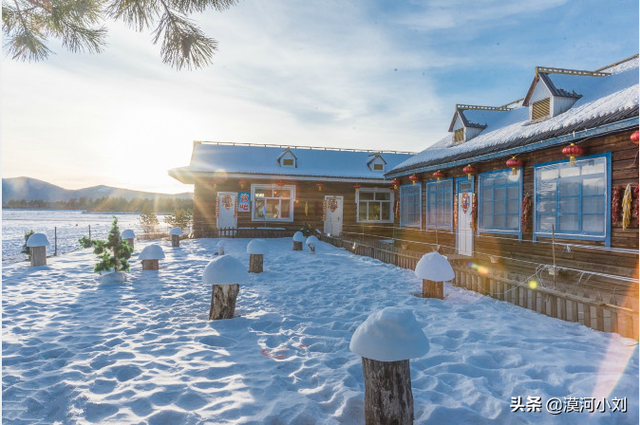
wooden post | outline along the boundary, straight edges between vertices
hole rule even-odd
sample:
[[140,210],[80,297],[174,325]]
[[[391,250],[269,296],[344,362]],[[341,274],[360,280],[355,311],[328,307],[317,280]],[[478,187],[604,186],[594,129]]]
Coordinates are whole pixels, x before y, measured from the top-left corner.
[[159,268],[159,260],[155,259],[156,260],[150,259],[148,260],[142,260],[142,269],[145,270],[158,270]]
[[385,425],[392,424],[403,425],[413,424],[414,416],[414,411],[410,372],[410,360],[387,362],[382,362],[362,357],[362,363],[365,385],[365,401],[364,412],[366,425]]
[[248,273],[262,273],[263,271],[263,259],[264,255],[262,254],[250,254],[250,261]]
[[422,298],[433,298],[444,299],[443,292],[443,282],[436,282],[424,279],[422,281]]
[[31,267],[37,267],[46,265],[46,249],[45,245],[40,247],[29,247],[30,253],[30,261]]
[[126,242],[133,248],[134,248],[134,239],[132,238],[128,238],[130,239],[125,239]]
[[212,291],[211,306],[209,316],[209,320],[229,319],[234,317],[234,314],[237,296],[239,292],[239,284],[214,284],[212,287]]
[[180,239],[179,235],[174,235],[176,234],[170,236],[172,236],[172,247],[179,247],[180,243]]
[[293,251],[302,251],[303,249],[303,242],[301,241],[293,241]]

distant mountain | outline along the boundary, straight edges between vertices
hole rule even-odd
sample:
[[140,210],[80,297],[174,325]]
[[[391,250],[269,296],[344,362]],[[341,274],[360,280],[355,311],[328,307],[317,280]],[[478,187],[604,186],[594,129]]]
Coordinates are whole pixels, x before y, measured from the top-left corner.
[[105,197],[120,197],[130,200],[135,198],[150,199],[162,198],[169,199],[193,199],[193,193],[188,192],[177,194],[164,194],[138,191],[116,188],[102,185],[82,189],[74,190],[65,189],[60,187],[37,179],[26,177],[19,177],[15,178],[2,178],[2,199],[3,203],[13,200],[24,200],[28,201],[37,200],[42,200],[48,202],[55,202],[59,201],[66,202],[74,198],[79,199],[83,197],[95,199]]

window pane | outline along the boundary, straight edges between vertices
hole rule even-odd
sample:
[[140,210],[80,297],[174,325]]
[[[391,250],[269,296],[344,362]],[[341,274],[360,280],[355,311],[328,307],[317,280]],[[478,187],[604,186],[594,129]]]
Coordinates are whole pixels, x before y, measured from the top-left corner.
[[582,185],[583,183],[583,196],[593,195],[597,195],[605,193],[604,186],[604,178],[599,178],[594,178],[584,179]]
[[563,164],[560,169],[560,178],[563,178],[576,176],[580,175],[580,167],[578,166],[573,166],[565,164]]
[[519,227],[519,216],[517,215],[513,215],[509,214],[511,215],[507,215],[507,229],[513,230],[517,230]]
[[494,191],[494,199],[497,200],[504,200],[505,198],[505,188],[496,188]]
[[559,229],[555,229],[558,231],[567,232],[574,232],[579,229],[578,222],[578,217],[576,213],[576,215],[570,214],[572,215],[560,215],[559,220]]
[[367,202],[360,202],[359,205],[359,220],[362,221],[366,221],[367,219]]
[[583,198],[582,211],[584,213],[604,213],[605,207],[604,196],[591,196]]
[[519,213],[519,210],[520,204],[518,200],[507,201],[507,212],[513,214]]
[[557,187],[555,182],[544,182],[538,185],[538,193],[543,197],[554,197],[555,199]]
[[390,200],[390,192],[376,192],[375,195],[375,199],[378,200]]
[[542,215],[539,217],[538,228],[541,231],[547,232],[551,232],[553,224],[554,226],[555,224],[555,215]]
[[[256,188],[254,192],[255,198],[261,198],[265,196],[266,189],[260,189]],[[270,190],[269,193],[270,195]]]
[[556,203],[556,202],[555,198],[540,198],[537,204],[537,211],[540,213],[555,213]]
[[275,199],[267,199],[266,202],[266,217],[269,218],[280,218],[280,204],[279,200]]
[[278,191],[278,196],[282,198],[291,198],[291,191],[287,189],[282,189],[284,190]]
[[255,206],[254,211],[256,219],[257,218],[265,218],[265,208],[264,210],[265,200],[263,199],[256,199],[255,202]]
[[373,200],[374,198],[374,193],[372,192],[365,192],[362,190],[360,190],[359,193],[359,199],[362,200]]
[[390,220],[390,209],[391,211],[390,203],[381,203],[381,207],[380,205],[381,210],[381,214],[382,220]]
[[559,197],[574,196],[579,196],[579,189],[580,185],[579,181],[573,180],[569,181],[559,180]]
[[599,234],[604,232],[604,215],[594,215],[590,214],[588,215],[583,215],[583,231],[591,233],[597,233]]
[[291,205],[289,200],[283,199],[281,202],[281,218],[290,218],[290,207]]
[[604,158],[593,159],[580,161],[577,163],[581,166],[582,175],[600,174],[604,175],[606,166],[606,162]]
[[368,219],[371,220],[380,220],[380,203],[375,202],[371,202],[369,203],[368,204]]
[[550,169],[546,168],[539,171],[541,180],[552,180],[557,178],[558,176],[558,172],[557,168]]
[[495,202],[494,205],[494,209],[493,211],[494,215],[503,215],[505,212],[505,205],[504,201],[499,201],[501,202]]
[[573,197],[571,198],[562,198],[559,203],[559,214],[565,214],[569,213],[572,214],[578,214],[578,197]]
[[507,189],[507,199],[514,200],[519,200],[519,186],[509,186]]

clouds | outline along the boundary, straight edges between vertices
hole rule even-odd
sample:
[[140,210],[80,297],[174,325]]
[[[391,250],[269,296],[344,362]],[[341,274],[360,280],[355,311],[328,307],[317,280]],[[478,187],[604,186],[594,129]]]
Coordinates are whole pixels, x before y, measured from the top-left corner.
[[[101,55],[72,55],[61,51],[46,64],[24,64],[3,60],[3,176],[28,175],[77,188],[100,183],[143,189],[182,191],[185,187],[167,177],[167,169],[188,164],[193,139],[420,151],[446,134],[455,103],[502,104],[523,96],[533,75],[535,64],[593,69],[637,52],[637,2],[619,0],[606,4],[592,0],[544,0],[528,2],[440,0],[407,2],[314,0],[305,2],[245,0],[225,12],[209,12],[194,17],[207,35],[219,40],[219,50],[209,68],[192,72],[178,72],[160,63],[159,46],[152,46],[150,33],[136,33],[118,24],[109,24],[109,48]],[[133,157],[142,171],[126,175],[118,165],[122,156]]]

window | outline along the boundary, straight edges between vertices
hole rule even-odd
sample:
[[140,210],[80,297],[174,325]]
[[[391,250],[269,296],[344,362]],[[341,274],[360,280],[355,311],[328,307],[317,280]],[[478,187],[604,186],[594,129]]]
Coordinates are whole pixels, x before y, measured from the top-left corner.
[[454,142],[458,143],[459,142],[463,142],[464,140],[464,128],[461,128],[454,131]]
[[426,197],[427,201],[426,210],[426,224],[428,228],[447,228],[452,229],[453,193],[453,179],[444,179],[439,182],[431,181],[426,183]]
[[373,170],[376,171],[383,171],[384,169],[384,165],[381,163],[377,163],[373,164]]
[[535,236],[551,236],[553,230],[556,235],[596,240],[606,240],[608,236],[608,215],[609,172],[609,155],[576,160],[576,165],[570,165],[568,161],[543,165],[535,167]]
[[389,189],[367,188],[361,188],[357,194],[357,222],[393,222],[392,210],[393,196]]
[[532,107],[532,113],[531,118],[533,121],[542,119],[550,115],[550,98],[546,98],[539,101],[533,102]]
[[479,174],[479,203],[478,201],[479,217],[478,221],[480,231],[488,232],[509,233],[517,234],[520,233],[520,218],[522,183],[522,170],[518,169],[517,174],[513,175],[511,169],[493,172]]
[[295,199],[295,186],[261,185],[256,184],[252,186],[252,200],[253,204],[252,213],[252,220],[257,221],[293,221],[293,203]]
[[413,184],[400,186],[400,226],[421,227],[422,223],[421,203],[422,185],[420,184],[413,185]]
[[287,158],[282,160],[282,166],[285,167],[294,167],[294,159]]

